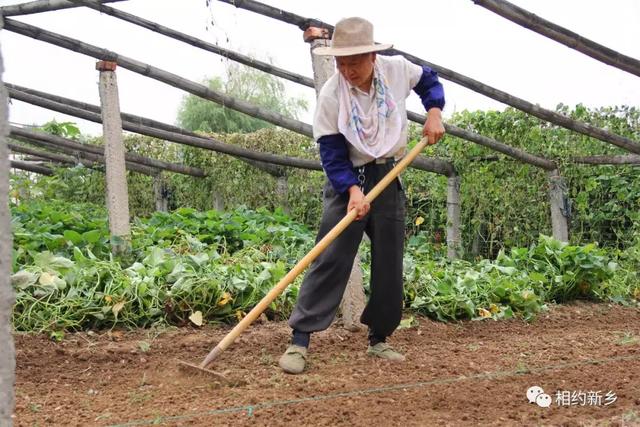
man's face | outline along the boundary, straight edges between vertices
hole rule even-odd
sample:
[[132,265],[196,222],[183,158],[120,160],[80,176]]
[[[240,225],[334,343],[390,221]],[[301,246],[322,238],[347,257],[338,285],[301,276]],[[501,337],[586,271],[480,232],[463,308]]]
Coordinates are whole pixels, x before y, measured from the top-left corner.
[[362,88],[363,85],[370,84],[370,80],[373,74],[373,71],[376,53],[366,53],[362,54],[349,56],[340,56],[336,57],[336,63],[339,71],[347,80],[350,84]]

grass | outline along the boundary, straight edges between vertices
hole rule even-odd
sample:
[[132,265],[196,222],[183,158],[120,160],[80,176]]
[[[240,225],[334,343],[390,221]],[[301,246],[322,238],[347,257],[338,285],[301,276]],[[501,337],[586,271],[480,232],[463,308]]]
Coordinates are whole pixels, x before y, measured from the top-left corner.
[[616,344],[621,346],[634,345],[640,344],[640,338],[629,331],[624,331],[626,332],[622,332],[618,333],[619,337],[616,341]]

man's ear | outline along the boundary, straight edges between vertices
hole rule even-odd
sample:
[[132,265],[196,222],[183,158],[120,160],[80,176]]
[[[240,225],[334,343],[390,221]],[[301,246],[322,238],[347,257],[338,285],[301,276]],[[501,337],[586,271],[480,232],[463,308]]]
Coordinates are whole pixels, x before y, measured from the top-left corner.
[[375,63],[376,57],[376,52],[371,52],[372,57],[371,55],[372,64],[373,63]]

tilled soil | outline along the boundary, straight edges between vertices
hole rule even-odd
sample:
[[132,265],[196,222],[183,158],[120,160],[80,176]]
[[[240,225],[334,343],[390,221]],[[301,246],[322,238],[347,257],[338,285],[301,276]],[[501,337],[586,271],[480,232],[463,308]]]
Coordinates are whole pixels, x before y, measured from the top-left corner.
[[[16,335],[17,361],[16,426],[75,425],[153,425],[201,426],[224,425],[314,426],[545,425],[577,426],[582,425],[640,425],[640,309],[583,302],[552,307],[532,322],[483,320],[444,324],[420,317],[417,326],[396,331],[389,343],[406,354],[408,361],[395,364],[366,356],[366,331],[348,332],[336,325],[312,337],[307,370],[300,376],[283,374],[276,363],[289,340],[289,329],[285,322],[256,323],[216,360],[213,369],[223,374],[231,381],[223,385],[207,375],[191,375],[177,368],[176,359],[198,363],[230,329],[226,327],[182,328],[68,334],[59,344],[44,336]],[[551,406],[546,408],[527,401],[526,393],[530,386],[540,386],[551,399]]]

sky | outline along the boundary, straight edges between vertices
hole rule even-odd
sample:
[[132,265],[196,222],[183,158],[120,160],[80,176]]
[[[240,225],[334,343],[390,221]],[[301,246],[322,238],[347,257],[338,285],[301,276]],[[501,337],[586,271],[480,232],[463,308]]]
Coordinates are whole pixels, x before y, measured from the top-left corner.
[[[581,103],[591,107],[610,105],[640,105],[640,77],[616,69],[513,23],[467,0],[400,0],[393,2],[374,0],[262,0],[266,4],[307,17],[312,17],[333,24],[343,17],[362,16],[374,24],[376,42],[392,43],[397,48],[549,109],[553,109],[560,103],[571,105]],[[111,6],[227,48],[250,55],[303,75],[312,76],[310,52],[299,28],[214,0],[207,6],[205,0],[127,0]],[[213,76],[224,75],[226,59],[90,9],[76,8],[12,18],[104,48],[163,69],[197,82]],[[93,104],[99,104],[95,59],[4,30],[0,32],[0,46],[5,68],[4,81]],[[511,0],[517,5],[592,40],[631,57],[640,58],[640,0]],[[117,72],[121,111],[175,124],[178,109],[186,92],[118,67]],[[19,124],[41,124],[51,120],[76,122],[84,134],[100,135],[102,126],[16,101],[10,106],[10,121]],[[458,111],[504,109],[505,105],[443,79],[447,101],[445,118]],[[286,81],[287,95],[306,98],[310,109],[300,117],[309,124],[313,115],[315,91]],[[424,112],[415,93],[407,104],[413,111]],[[19,0],[0,0],[0,5],[16,4]]]

